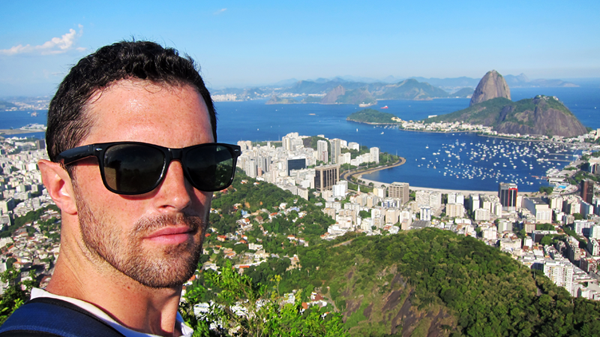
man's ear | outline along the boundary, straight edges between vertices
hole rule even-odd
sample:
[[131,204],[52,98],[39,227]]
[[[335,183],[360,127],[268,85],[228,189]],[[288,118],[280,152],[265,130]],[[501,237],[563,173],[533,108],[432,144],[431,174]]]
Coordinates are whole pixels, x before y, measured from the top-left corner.
[[71,179],[67,171],[63,168],[61,164],[42,159],[38,162],[38,166],[41,172],[43,182],[49,194],[56,204],[62,211],[73,215],[77,214],[76,202]]

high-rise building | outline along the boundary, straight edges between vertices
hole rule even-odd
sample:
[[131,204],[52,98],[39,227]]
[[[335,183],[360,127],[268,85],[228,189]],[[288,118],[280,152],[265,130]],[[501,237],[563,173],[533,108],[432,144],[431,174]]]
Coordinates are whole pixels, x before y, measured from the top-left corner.
[[401,199],[402,204],[403,203],[407,203],[409,200],[409,183],[395,182],[393,182],[388,188],[388,197]]
[[379,157],[380,149],[377,147],[374,147],[370,148],[370,161],[378,164],[379,162]]
[[341,139],[331,139],[331,163],[334,164],[339,164],[339,157],[341,154]]
[[324,140],[318,140],[317,143],[317,160],[327,163],[328,161],[328,142]]
[[517,200],[518,188],[516,184],[512,183],[499,183],[499,190],[498,195],[500,199],[500,203],[501,203],[503,207],[507,208],[509,210],[515,210],[517,205]]
[[428,206],[421,206],[420,209],[420,220],[429,221],[431,220],[431,214],[432,216],[431,208]]
[[477,194],[472,194],[470,197],[470,207],[472,212],[476,211],[475,210],[480,208],[480,202],[479,195]]
[[292,132],[283,137],[282,138],[282,145],[284,149],[288,151],[292,151],[294,150],[293,146],[294,140],[299,138],[299,134],[296,132]]
[[256,159],[258,168],[264,172],[268,172],[270,171],[271,161],[271,157],[269,156],[258,156]]
[[326,166],[320,166],[315,168],[315,188],[319,191],[331,190],[333,185],[337,183],[339,179],[339,173],[340,165],[328,165]]
[[581,181],[580,185],[581,193],[581,199],[589,204],[591,204],[593,200],[594,190],[594,183],[591,179],[586,179]]

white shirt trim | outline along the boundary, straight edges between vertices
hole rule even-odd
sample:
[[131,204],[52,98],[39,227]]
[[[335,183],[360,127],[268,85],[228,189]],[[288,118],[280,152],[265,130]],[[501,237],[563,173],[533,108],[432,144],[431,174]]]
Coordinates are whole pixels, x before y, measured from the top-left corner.
[[[91,313],[127,337],[161,337],[157,335],[138,332],[123,326],[116,321],[102,310],[90,303],[77,299],[53,294],[42,289],[38,288],[33,288],[31,292],[31,299],[42,297],[53,298],[65,301],[73,304]],[[177,321],[180,325],[180,328],[182,332],[182,337],[191,337],[193,334],[193,330],[183,322],[183,319],[179,313],[177,313]]]

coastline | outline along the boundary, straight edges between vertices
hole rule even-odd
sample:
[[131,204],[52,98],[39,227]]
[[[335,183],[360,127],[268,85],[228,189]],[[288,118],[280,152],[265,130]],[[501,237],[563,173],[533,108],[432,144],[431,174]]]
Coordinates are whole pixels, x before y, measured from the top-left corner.
[[25,134],[26,133],[35,133],[44,132],[47,130],[35,129],[26,130],[18,129],[0,129],[0,136],[5,135]]
[[[353,171],[346,171],[340,175],[340,180],[345,180],[351,182],[351,178],[356,178],[358,184],[360,184],[359,180],[366,180],[361,178],[363,174],[368,174],[382,170],[400,166],[406,163],[406,159],[400,156],[398,161],[390,165],[376,167]],[[385,184],[384,182],[380,184]],[[360,185],[365,185],[364,183]]]

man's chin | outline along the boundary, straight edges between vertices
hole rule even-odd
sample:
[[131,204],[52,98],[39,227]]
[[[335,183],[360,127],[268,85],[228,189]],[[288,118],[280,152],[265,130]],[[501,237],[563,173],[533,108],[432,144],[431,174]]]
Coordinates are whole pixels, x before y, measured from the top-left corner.
[[155,288],[177,288],[190,279],[196,270],[200,255],[201,249],[201,245],[197,247],[189,247],[189,245],[178,245],[176,246],[166,247],[160,252],[157,258],[157,251],[149,252],[140,252],[129,259],[122,268],[118,268],[122,273],[141,284],[148,287]]

